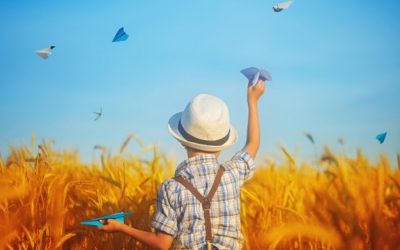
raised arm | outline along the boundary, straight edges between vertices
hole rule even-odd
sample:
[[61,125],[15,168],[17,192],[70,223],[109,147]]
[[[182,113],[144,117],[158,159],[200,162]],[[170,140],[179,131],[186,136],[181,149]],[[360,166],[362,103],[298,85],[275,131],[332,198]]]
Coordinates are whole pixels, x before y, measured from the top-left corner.
[[247,92],[248,112],[248,118],[247,137],[246,144],[243,149],[245,151],[250,154],[253,158],[255,157],[259,148],[260,142],[260,131],[259,124],[258,105],[258,101],[261,96],[264,92],[265,88],[265,84],[264,81],[259,80],[257,84],[253,85],[249,84]]

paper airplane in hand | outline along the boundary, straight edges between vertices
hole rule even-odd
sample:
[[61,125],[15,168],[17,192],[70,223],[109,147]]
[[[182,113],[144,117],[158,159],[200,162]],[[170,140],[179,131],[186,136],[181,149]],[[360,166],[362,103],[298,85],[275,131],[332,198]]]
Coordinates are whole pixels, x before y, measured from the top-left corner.
[[130,35],[126,34],[123,27],[121,27],[117,32],[112,41],[113,42],[118,42],[127,40],[129,36]]
[[288,9],[290,5],[291,5],[293,1],[291,0],[284,2],[278,4],[274,6],[273,7],[273,11],[275,12],[279,12],[285,9]]
[[54,46],[50,46],[50,47],[36,51],[36,54],[42,58],[46,60],[49,56],[50,54],[51,56],[52,50],[56,47]]
[[259,81],[257,80],[270,81],[272,80],[272,78],[271,74],[267,71],[266,70],[253,67],[249,67],[240,71],[249,81],[252,85],[254,85]]
[[121,223],[124,223],[124,217],[133,214],[133,212],[121,212],[113,214],[97,218],[91,220],[87,220],[80,223],[83,225],[94,226],[103,226],[103,225],[100,221],[100,220],[113,219],[114,219]]
[[379,134],[376,136],[376,138],[380,143],[381,145],[383,143],[386,137],[387,133],[387,132]]

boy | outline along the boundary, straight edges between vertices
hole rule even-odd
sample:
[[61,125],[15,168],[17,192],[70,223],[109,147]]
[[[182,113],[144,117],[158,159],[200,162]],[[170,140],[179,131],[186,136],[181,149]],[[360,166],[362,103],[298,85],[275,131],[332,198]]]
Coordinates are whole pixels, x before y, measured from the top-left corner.
[[111,219],[102,222],[104,226],[98,228],[107,232],[122,232],[156,249],[169,249],[172,245],[172,249],[240,249],[242,245],[242,238],[240,224],[240,188],[245,180],[249,179],[254,171],[253,159],[256,155],[260,144],[260,135],[258,111],[258,101],[265,89],[265,84],[261,80],[255,85],[249,84],[247,92],[248,110],[248,119],[247,140],[244,148],[240,151],[230,160],[220,165],[217,161],[220,151],[230,146],[236,142],[237,136],[236,130],[230,125],[228,108],[223,101],[211,95],[201,94],[193,98],[183,111],[172,116],[168,125],[169,131],[187,150],[188,159],[179,164],[175,172],[175,177],[164,182],[159,189],[157,199],[157,208],[151,225],[156,229],[155,233],[135,229]]

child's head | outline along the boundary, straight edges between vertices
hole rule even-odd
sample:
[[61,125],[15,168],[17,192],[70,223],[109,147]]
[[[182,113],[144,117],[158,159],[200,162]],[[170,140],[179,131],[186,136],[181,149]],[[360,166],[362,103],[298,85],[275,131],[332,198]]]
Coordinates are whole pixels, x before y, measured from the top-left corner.
[[184,111],[177,113],[170,118],[168,126],[170,133],[183,145],[187,148],[199,151],[212,152],[220,151],[234,144],[237,139],[237,133],[235,128],[230,124],[229,111],[226,104],[218,98],[214,96],[206,94],[199,94],[192,99],[187,105]]

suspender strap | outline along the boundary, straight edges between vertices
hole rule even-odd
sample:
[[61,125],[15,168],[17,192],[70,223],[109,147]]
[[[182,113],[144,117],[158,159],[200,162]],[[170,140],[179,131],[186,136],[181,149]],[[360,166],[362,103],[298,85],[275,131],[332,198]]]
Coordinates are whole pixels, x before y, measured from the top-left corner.
[[180,183],[191,192],[202,205],[205,220],[206,238],[207,243],[212,241],[211,222],[210,214],[211,202],[214,195],[220,183],[224,169],[221,165],[218,170],[212,186],[208,194],[204,198],[193,185],[182,177],[183,176],[177,176],[173,178]]

